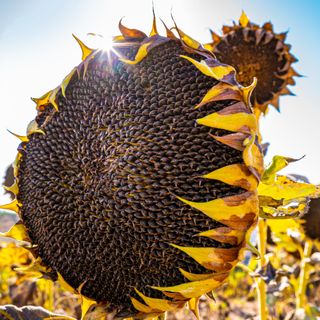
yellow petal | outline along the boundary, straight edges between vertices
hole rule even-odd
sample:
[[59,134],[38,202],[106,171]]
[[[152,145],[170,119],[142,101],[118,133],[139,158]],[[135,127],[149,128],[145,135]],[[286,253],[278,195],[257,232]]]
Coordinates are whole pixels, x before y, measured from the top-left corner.
[[153,311],[154,312],[159,312],[173,311],[182,306],[181,301],[180,303],[174,302],[169,302],[171,301],[165,299],[161,299],[151,298],[146,296],[135,288],[136,293],[141,297],[148,307],[149,306]]
[[19,212],[19,207],[21,207],[21,205],[18,201],[17,199],[16,199],[11,202],[7,204],[1,205],[0,204],[0,209],[9,210],[13,211],[17,213]]
[[256,176],[258,180],[260,180],[263,174],[264,169],[263,158],[262,152],[255,142],[255,135],[252,135],[252,136],[248,141],[243,152],[243,159],[246,165],[251,172]]
[[256,192],[246,192],[239,195],[231,196],[206,202],[194,202],[178,197],[177,198],[183,202],[198,210],[202,212],[211,218],[234,229],[239,230],[245,230],[249,227],[253,220],[259,212],[258,205],[258,198]]
[[35,133],[39,133],[45,135],[45,132],[41,129],[39,127],[36,121],[34,120],[33,120],[28,124],[27,129],[27,136],[29,136]]
[[209,102],[225,100],[239,100],[239,102],[242,98],[238,87],[229,85],[229,84],[221,82],[219,82],[219,83],[209,90],[202,100],[201,101],[195,108],[198,108],[205,104],[209,103]]
[[22,155],[20,152],[18,152],[16,157],[12,165],[13,166],[14,176],[15,177],[17,178],[18,174],[18,170],[19,168],[20,162]]
[[121,42],[125,40],[125,37],[123,35],[119,35],[117,36],[113,36],[112,38],[112,42]]
[[200,274],[196,274],[188,272],[181,268],[179,268],[179,270],[185,278],[189,280],[190,281],[198,281],[207,279],[212,278],[215,274],[216,273]]
[[27,229],[26,228],[21,221],[18,221],[15,225],[11,227],[11,228],[8,232],[4,233],[1,233],[0,231],[0,236],[3,237],[11,238],[16,240],[19,241],[31,242],[31,241],[27,233]]
[[158,35],[158,33],[156,23],[156,18],[154,10],[154,7],[153,10],[153,20],[152,29],[150,33],[150,37],[155,36],[153,35]]
[[200,264],[207,269],[219,272],[229,270],[234,266],[238,258],[239,248],[221,248],[185,247],[180,246],[173,244],[169,244],[172,246],[184,252],[195,260]]
[[200,298],[193,298],[189,300],[188,304],[189,308],[194,314],[195,315],[197,320],[198,320],[202,319],[200,318],[199,305]]
[[242,11],[242,13],[240,17],[239,22],[242,27],[246,27],[248,25],[249,21],[249,19],[244,11]]
[[88,298],[82,295],[81,296],[81,320],[84,320],[87,313],[91,306],[96,304],[98,303],[94,300]]
[[14,193],[12,194],[17,195],[19,191],[18,184],[16,180],[15,180],[13,184],[9,187],[8,186],[4,186],[4,189],[8,191],[9,192]]
[[45,274],[52,272],[52,269],[44,265],[40,257],[39,257],[34,261],[29,265],[30,266],[14,268],[15,271],[24,273],[29,274],[35,277],[36,278],[42,277]]
[[175,39],[176,40],[177,38],[173,32],[171,31],[163,21],[164,20],[160,19],[166,30],[166,37],[171,39]]
[[53,104],[52,105],[58,112],[58,106],[56,102],[56,97],[59,88],[55,88],[55,89],[49,91],[39,98],[31,98],[36,104],[37,105],[36,108],[38,110],[43,110],[43,108],[49,104]]
[[176,26],[175,28],[177,31],[180,37],[180,38],[187,47],[197,50],[203,46],[199,43],[199,42],[195,40],[191,37],[189,36]]
[[76,71],[77,69],[77,67],[76,67],[74,68],[73,68],[71,72],[65,77],[61,84],[61,91],[63,96],[66,97],[66,96],[65,92],[68,85],[72,77]]
[[227,243],[233,245],[240,245],[243,241],[245,237],[245,231],[235,230],[228,227],[220,227],[218,228],[217,228],[199,233],[198,236],[204,236],[213,239],[222,243]]
[[235,133],[226,135],[222,136],[219,136],[211,135],[214,139],[237,150],[242,151],[245,149],[244,142],[244,141],[249,137],[248,134],[238,133]]
[[198,123],[204,125],[218,129],[222,129],[234,132],[250,133],[251,131],[256,132],[257,130],[257,122],[255,117],[253,114],[249,113],[242,112],[238,113],[229,112],[233,106],[222,109],[223,110],[210,114],[204,117],[197,120]]
[[140,47],[135,57],[135,60],[130,60],[123,58],[119,58],[119,60],[125,63],[132,65],[139,63],[141,61],[147,56],[148,52],[148,48],[152,43],[152,41],[145,43],[142,45]]
[[250,100],[251,95],[257,84],[257,78],[255,77],[254,76],[253,81],[249,86],[241,88],[244,100],[246,104],[246,105],[250,106],[251,105]]
[[58,111],[58,105],[56,101],[56,96],[59,90],[59,87],[58,87],[53,90],[52,91],[52,92],[49,99],[49,103],[53,105],[52,106],[56,109],[54,110]]
[[24,136],[16,134],[7,129],[7,131],[16,137],[21,141],[24,142],[28,142],[29,140],[27,136]]
[[82,53],[82,60],[84,61],[94,50],[85,45],[82,41],[73,34],[73,36],[78,43],[81,49]]
[[64,289],[66,291],[76,294],[78,293],[76,289],[74,289],[71,285],[70,286],[59,272],[57,272],[58,277],[57,281],[63,290]]
[[177,293],[185,298],[195,298],[199,297],[204,294],[211,291],[216,288],[220,286],[224,279],[222,280],[217,280],[210,278],[212,279],[209,279],[198,281],[191,282],[178,285],[169,287],[151,287],[154,289],[164,292],[170,292]]
[[132,304],[136,310],[137,310],[144,313],[149,314],[153,312],[152,308],[149,307],[143,304],[136,299],[132,297],[130,297]]
[[125,27],[122,23],[122,18],[119,22],[119,29],[122,35],[123,36],[117,36],[113,38],[113,41],[122,41],[126,39],[124,38],[132,38],[139,39],[143,39],[147,37],[147,35],[141,31],[136,29],[132,29]]
[[203,178],[212,179],[218,180],[233,186],[238,186],[245,189],[249,191],[253,191],[257,189],[258,183],[257,179],[248,169],[244,164],[234,164],[232,165],[226,166],[216,170],[203,176]]
[[200,71],[204,74],[217,80],[222,81],[224,77],[232,73],[235,73],[235,69],[232,67],[227,65],[223,65],[223,64],[211,67],[204,61],[199,62],[195,60],[188,56],[183,55],[179,55],[183,58],[189,61]]

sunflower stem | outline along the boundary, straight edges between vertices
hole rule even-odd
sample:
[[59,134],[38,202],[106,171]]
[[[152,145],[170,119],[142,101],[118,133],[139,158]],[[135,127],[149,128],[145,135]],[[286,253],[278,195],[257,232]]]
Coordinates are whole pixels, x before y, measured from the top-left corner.
[[[265,256],[266,252],[267,232],[267,226],[266,221],[265,219],[259,218],[258,225],[258,249],[260,254],[259,267],[260,269],[264,268],[266,264],[266,260]],[[266,288],[266,284],[264,280],[262,278],[258,278],[257,281],[258,302],[259,310],[259,319],[262,320],[267,320],[268,316],[267,301]]]
[[296,305],[296,309],[305,308],[306,304],[306,287],[308,282],[309,276],[309,270],[308,259],[309,259],[312,252],[312,248],[313,244],[311,240],[307,239],[304,246],[303,256],[301,258],[301,269],[299,277],[299,284],[297,292]]

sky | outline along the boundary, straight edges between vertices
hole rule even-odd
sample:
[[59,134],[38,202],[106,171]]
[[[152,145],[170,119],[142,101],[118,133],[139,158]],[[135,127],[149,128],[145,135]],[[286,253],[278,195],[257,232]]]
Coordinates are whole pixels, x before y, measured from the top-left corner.
[[[17,139],[8,133],[7,129],[19,134],[24,134],[27,124],[36,116],[35,105],[29,97],[38,97],[57,86],[65,76],[73,67],[81,62],[81,51],[72,36],[72,32],[89,45],[94,41],[87,33],[92,32],[102,34],[107,38],[119,33],[117,28],[119,19],[124,18],[123,22],[126,26],[141,29],[147,33],[151,30],[152,16],[152,0],[125,0],[121,1],[95,0],[0,0],[0,178],[4,173],[7,165],[14,160],[18,143]],[[252,21],[260,24],[272,20],[276,32],[289,31],[287,40],[292,46],[292,52],[300,61],[293,67],[305,77],[297,79],[296,87],[290,87],[297,96],[287,96],[280,99],[280,113],[272,109],[262,122],[261,129],[264,140],[271,143],[266,161],[267,163],[276,154],[297,158],[306,156],[283,171],[285,173],[295,173],[307,176],[314,183],[320,184],[320,129],[320,92],[319,83],[320,65],[319,61],[320,45],[318,32],[320,25],[320,1],[314,0],[303,1],[293,0],[219,0],[154,0],[156,15],[172,25],[170,17],[171,10],[179,27],[192,37],[204,43],[210,41],[209,27],[219,33],[223,24],[229,24],[238,19],[243,9]],[[0,204],[5,202],[6,198],[0,190]]]

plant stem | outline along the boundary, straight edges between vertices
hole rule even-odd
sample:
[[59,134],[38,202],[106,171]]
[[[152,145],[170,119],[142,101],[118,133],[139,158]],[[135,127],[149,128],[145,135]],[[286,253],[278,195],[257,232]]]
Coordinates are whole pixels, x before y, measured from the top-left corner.
[[296,309],[305,308],[306,296],[306,287],[308,282],[309,276],[308,260],[311,254],[313,243],[312,245],[312,240],[308,239],[307,238],[304,247],[303,255],[301,258],[301,268],[299,278],[299,284],[297,292],[296,305]]
[[[266,220],[262,218],[259,218],[258,225],[258,248],[260,255],[259,266],[260,268],[264,268],[266,264],[265,254],[266,254],[267,231],[267,227]],[[266,289],[266,285],[265,281],[261,278],[258,278],[257,281],[258,302],[259,308],[259,319],[262,320],[267,320],[268,316],[268,311],[266,301],[267,303]]]

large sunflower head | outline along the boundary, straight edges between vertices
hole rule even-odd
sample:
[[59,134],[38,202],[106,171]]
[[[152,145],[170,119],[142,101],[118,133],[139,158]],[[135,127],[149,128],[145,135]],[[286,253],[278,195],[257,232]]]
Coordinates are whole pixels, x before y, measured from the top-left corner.
[[273,105],[276,109],[279,109],[279,95],[292,94],[288,88],[288,85],[295,85],[294,76],[300,76],[293,68],[292,64],[298,60],[290,53],[291,46],[285,43],[286,33],[282,33],[278,34],[274,32],[272,23],[268,22],[261,26],[250,21],[243,11],[238,24],[236,23],[232,26],[223,26],[222,31],[224,35],[220,36],[211,30],[213,42],[205,46],[212,50],[218,59],[224,63],[234,66],[237,71],[237,80],[244,86],[249,85],[255,76],[258,80],[257,86],[252,96],[252,104],[263,112],[266,112],[269,104]]
[[17,136],[22,140],[14,166],[16,199],[12,203],[1,207],[18,211],[21,221],[7,234],[29,242],[36,259],[34,269],[66,284],[82,296],[87,305],[96,304],[119,318],[131,316],[144,317],[179,308],[192,299],[193,307],[201,295],[210,292],[221,284],[238,260],[245,245],[248,232],[256,222],[258,213],[257,186],[263,171],[261,149],[259,145],[257,121],[250,107],[250,96],[255,84],[243,86],[237,83],[234,68],[219,62],[211,53],[176,27],[176,37],[168,28],[166,37],[159,35],[154,21],[150,37],[138,30],[125,28],[120,22],[121,35],[114,38],[113,48],[107,51],[90,49],[79,40],[83,53],[83,60],[63,81],[61,85],[36,100],[38,115],[28,127],[26,136]]

